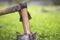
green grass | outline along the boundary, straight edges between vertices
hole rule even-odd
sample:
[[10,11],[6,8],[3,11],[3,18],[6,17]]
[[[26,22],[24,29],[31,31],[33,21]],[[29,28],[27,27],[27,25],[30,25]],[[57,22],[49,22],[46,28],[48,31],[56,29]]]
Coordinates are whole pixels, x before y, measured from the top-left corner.
[[[28,6],[28,9],[32,17],[32,19],[29,21],[30,22],[30,27],[32,32],[37,32],[37,40],[60,40],[60,12],[37,12],[41,10],[43,8],[41,6]],[[12,14],[7,14],[7,15],[0,16],[0,40],[4,40],[4,36],[6,38],[6,40],[9,40],[9,38],[10,36],[12,37],[10,38],[11,40],[15,40],[14,38],[16,37],[13,37],[13,36],[16,36],[16,32],[19,32],[20,34],[23,34],[23,27],[22,27],[22,23],[21,22],[19,22],[19,15],[18,12],[12,13]],[[56,6],[45,6],[45,8],[47,8],[47,9],[51,9]],[[7,7],[0,7],[0,9],[3,9]],[[39,10],[37,11],[37,10]],[[11,35],[9,36],[9,35]],[[11,38],[12,38],[12,39]]]

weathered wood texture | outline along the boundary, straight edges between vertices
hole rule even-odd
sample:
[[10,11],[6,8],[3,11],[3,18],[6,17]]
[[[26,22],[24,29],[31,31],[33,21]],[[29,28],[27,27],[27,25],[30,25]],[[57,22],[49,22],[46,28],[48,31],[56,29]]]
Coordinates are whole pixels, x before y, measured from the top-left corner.
[[26,35],[18,35],[17,40],[36,40],[36,35],[35,34],[31,34],[30,28],[29,25],[30,27],[29,23],[29,19],[31,19],[31,17],[28,11],[27,10],[27,4],[26,3],[22,3],[18,5],[13,7],[8,8],[4,10],[0,10],[0,15],[3,15],[12,13],[18,11],[20,16],[21,16],[21,20],[23,25],[24,33]]
[[[29,21],[32,17],[29,15],[31,14],[27,11]],[[19,12],[20,16],[20,21],[22,21],[22,17],[21,12]]]
[[18,5],[13,7],[12,7],[4,9],[5,10],[0,10],[0,15],[10,14],[11,13],[21,10],[21,9],[20,5]]
[[24,30],[24,34],[30,34],[29,22],[28,17],[27,8],[23,8],[25,9],[21,9],[21,13],[19,13],[22,17],[22,22]]
[[28,35],[19,35],[17,36],[17,40],[36,40],[36,34],[32,34]]

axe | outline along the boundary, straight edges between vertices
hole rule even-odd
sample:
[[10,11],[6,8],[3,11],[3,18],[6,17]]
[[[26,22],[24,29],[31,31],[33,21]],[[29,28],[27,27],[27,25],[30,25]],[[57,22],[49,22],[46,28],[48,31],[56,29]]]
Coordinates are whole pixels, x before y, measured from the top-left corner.
[[18,11],[20,16],[20,21],[22,22],[24,31],[24,35],[17,35],[17,40],[36,40],[36,34],[32,34],[30,30],[30,29],[29,25],[30,27],[29,23],[29,19],[31,19],[31,17],[27,9],[27,3],[19,3],[19,5],[5,9],[6,10],[0,10],[0,16],[3,15],[12,13]]
[[[21,9],[27,8],[27,4],[25,3],[20,3],[21,7]],[[32,19],[31,18],[30,14],[27,9],[28,17],[28,19]],[[22,15],[20,13],[20,21],[22,21]]]
[[30,30],[28,20],[32,18],[31,17],[27,9],[27,3],[19,3],[18,5],[13,7],[7,8],[3,10],[0,10],[0,16],[3,15],[12,13],[17,11],[18,12],[19,12],[20,17],[20,21],[21,21],[23,25],[25,35],[26,34],[30,34]]
[[[27,4],[26,3],[22,4],[24,3],[20,3],[16,6],[10,7],[3,10],[0,10],[0,16],[3,15],[13,13],[11,12],[21,11],[21,9],[25,8],[25,6],[24,8],[25,4],[27,9]],[[27,10],[28,15],[28,19],[29,19],[33,18],[31,17],[29,12]],[[20,13],[20,21],[22,21],[22,17]]]

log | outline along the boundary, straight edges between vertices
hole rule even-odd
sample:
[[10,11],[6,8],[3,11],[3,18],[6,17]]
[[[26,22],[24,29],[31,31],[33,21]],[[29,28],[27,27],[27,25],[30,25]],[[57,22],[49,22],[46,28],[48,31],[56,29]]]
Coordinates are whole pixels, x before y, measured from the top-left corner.
[[17,40],[36,40],[36,34],[34,33],[35,34],[23,35],[19,35],[17,36]]

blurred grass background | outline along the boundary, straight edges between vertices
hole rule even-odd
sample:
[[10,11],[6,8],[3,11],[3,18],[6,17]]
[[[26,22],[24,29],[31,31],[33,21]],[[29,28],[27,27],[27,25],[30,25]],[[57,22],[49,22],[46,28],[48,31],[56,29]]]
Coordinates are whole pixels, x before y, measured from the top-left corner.
[[[51,12],[42,12],[42,8],[44,7],[41,6],[28,6],[28,12],[29,10],[31,17],[32,15],[32,19],[28,22],[30,22],[30,26],[31,30],[33,33],[36,32],[37,32],[37,40],[60,40],[60,12],[55,12],[57,11]],[[0,17],[0,40],[16,40],[16,36],[18,33],[23,34],[23,29],[22,24],[23,23],[19,22],[19,16],[18,12],[16,12],[14,13],[1,16]],[[60,6],[46,6],[43,8],[46,8],[48,10],[52,10],[53,8],[60,7]],[[7,6],[0,6],[0,8],[1,10],[7,8]]]

